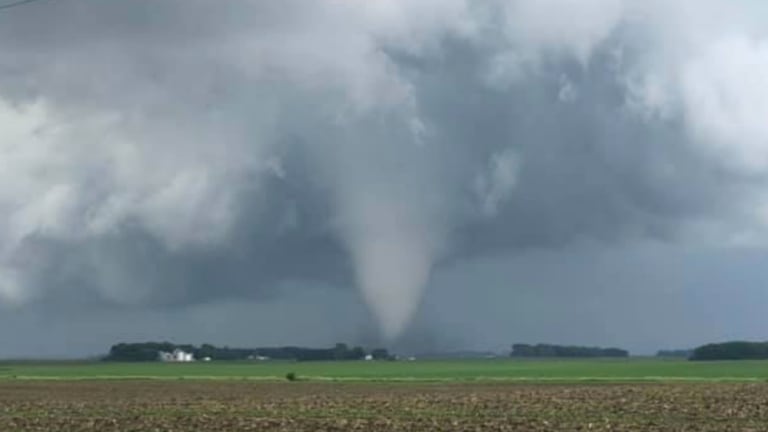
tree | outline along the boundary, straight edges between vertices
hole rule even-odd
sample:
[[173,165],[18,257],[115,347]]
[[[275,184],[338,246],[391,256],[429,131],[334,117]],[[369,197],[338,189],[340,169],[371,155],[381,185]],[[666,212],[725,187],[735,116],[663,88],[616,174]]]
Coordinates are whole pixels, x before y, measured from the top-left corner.
[[374,360],[386,360],[390,359],[390,356],[387,349],[382,348],[378,348],[371,351],[371,355]]
[[733,360],[756,359],[768,359],[768,342],[759,342],[731,341],[731,342],[707,344],[694,349],[689,359],[694,361],[715,360]]
[[336,360],[344,360],[348,358],[349,354],[349,350],[346,344],[342,343],[337,343],[334,348],[333,351],[333,358]]
[[566,346],[547,344],[539,344],[535,345],[523,344],[513,344],[510,356],[514,357],[563,358],[583,358],[606,357],[626,357],[629,355],[628,351],[617,348],[606,348],[578,346]]

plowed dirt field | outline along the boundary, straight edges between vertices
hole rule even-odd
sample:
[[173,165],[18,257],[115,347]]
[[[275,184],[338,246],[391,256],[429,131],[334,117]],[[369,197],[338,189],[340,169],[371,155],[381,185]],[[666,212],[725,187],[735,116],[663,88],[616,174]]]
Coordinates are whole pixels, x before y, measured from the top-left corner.
[[27,382],[19,380],[0,383],[0,431],[342,431],[572,431],[576,430],[613,431],[768,431],[768,384],[699,383],[693,384],[559,385],[485,384],[287,383],[156,381],[117,381]]

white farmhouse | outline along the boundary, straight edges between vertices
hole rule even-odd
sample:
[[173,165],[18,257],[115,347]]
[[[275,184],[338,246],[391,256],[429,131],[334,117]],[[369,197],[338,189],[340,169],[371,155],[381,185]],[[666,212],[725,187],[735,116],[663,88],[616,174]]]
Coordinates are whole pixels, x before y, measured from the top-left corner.
[[176,349],[172,352],[168,352],[160,351],[158,354],[158,360],[165,362],[190,362],[194,361],[193,353],[188,353],[180,349]]

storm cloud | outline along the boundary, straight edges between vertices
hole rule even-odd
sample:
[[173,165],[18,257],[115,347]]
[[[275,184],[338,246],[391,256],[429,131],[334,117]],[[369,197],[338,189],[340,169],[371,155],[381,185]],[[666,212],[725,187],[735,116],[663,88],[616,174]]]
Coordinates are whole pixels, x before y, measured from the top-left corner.
[[[328,293],[329,303],[346,292],[359,293],[384,340],[393,341],[411,329],[439,327],[423,295],[454,297],[457,291],[433,285],[452,273],[454,282],[483,262],[510,269],[504,295],[518,306],[541,304],[523,285],[547,272],[546,262],[568,274],[575,250],[583,247],[596,259],[617,247],[628,262],[638,262],[634,250],[658,243],[666,255],[681,247],[683,259],[710,253],[734,257],[746,249],[762,251],[768,238],[768,41],[765,6],[759,1],[504,0],[152,1],[59,0],[26,4],[0,13],[0,303],[10,320],[47,310],[173,315],[204,306],[246,302],[261,306],[289,298],[286,286],[301,285]],[[468,307],[451,313],[479,319],[487,293],[471,285],[494,284],[478,273],[463,292]],[[651,299],[663,295],[626,279],[613,295],[602,293],[607,311],[619,299],[646,293]],[[588,258],[580,267],[586,285],[597,270]],[[563,288],[590,297],[595,284]],[[539,260],[520,269],[530,253]],[[329,311],[318,305],[316,313],[327,318]],[[547,287],[579,279],[573,275]],[[550,291],[551,306],[562,301]]]

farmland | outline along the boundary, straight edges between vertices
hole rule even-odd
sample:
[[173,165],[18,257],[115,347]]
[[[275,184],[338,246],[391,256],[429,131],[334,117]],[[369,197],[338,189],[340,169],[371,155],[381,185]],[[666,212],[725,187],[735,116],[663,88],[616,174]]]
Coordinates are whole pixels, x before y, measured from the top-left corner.
[[7,381],[0,383],[0,431],[40,431],[63,430],[76,432],[95,431],[381,431],[569,431],[577,430],[610,431],[763,431],[768,430],[768,386],[760,384],[726,383],[570,385],[491,384],[463,383],[444,384],[338,383],[287,382],[277,383],[230,381],[85,381]]
[[[0,431],[200,431],[215,430],[240,431],[479,431],[569,431],[573,430],[650,431],[768,431],[768,362],[694,362],[648,359],[604,360],[500,360],[384,362],[279,362],[163,364],[159,363],[57,362],[0,363]],[[294,371],[299,381],[289,383],[284,376]]]
[[455,381],[564,382],[596,381],[601,382],[674,381],[768,381],[768,361],[692,362],[680,360],[634,359],[599,360],[499,360],[365,362],[361,361],[335,362],[201,362],[182,364],[150,362],[146,363],[74,362],[0,363],[0,379],[54,380],[99,379],[146,379],[283,380],[287,372],[294,372],[301,380],[322,381],[422,381],[451,382]]

